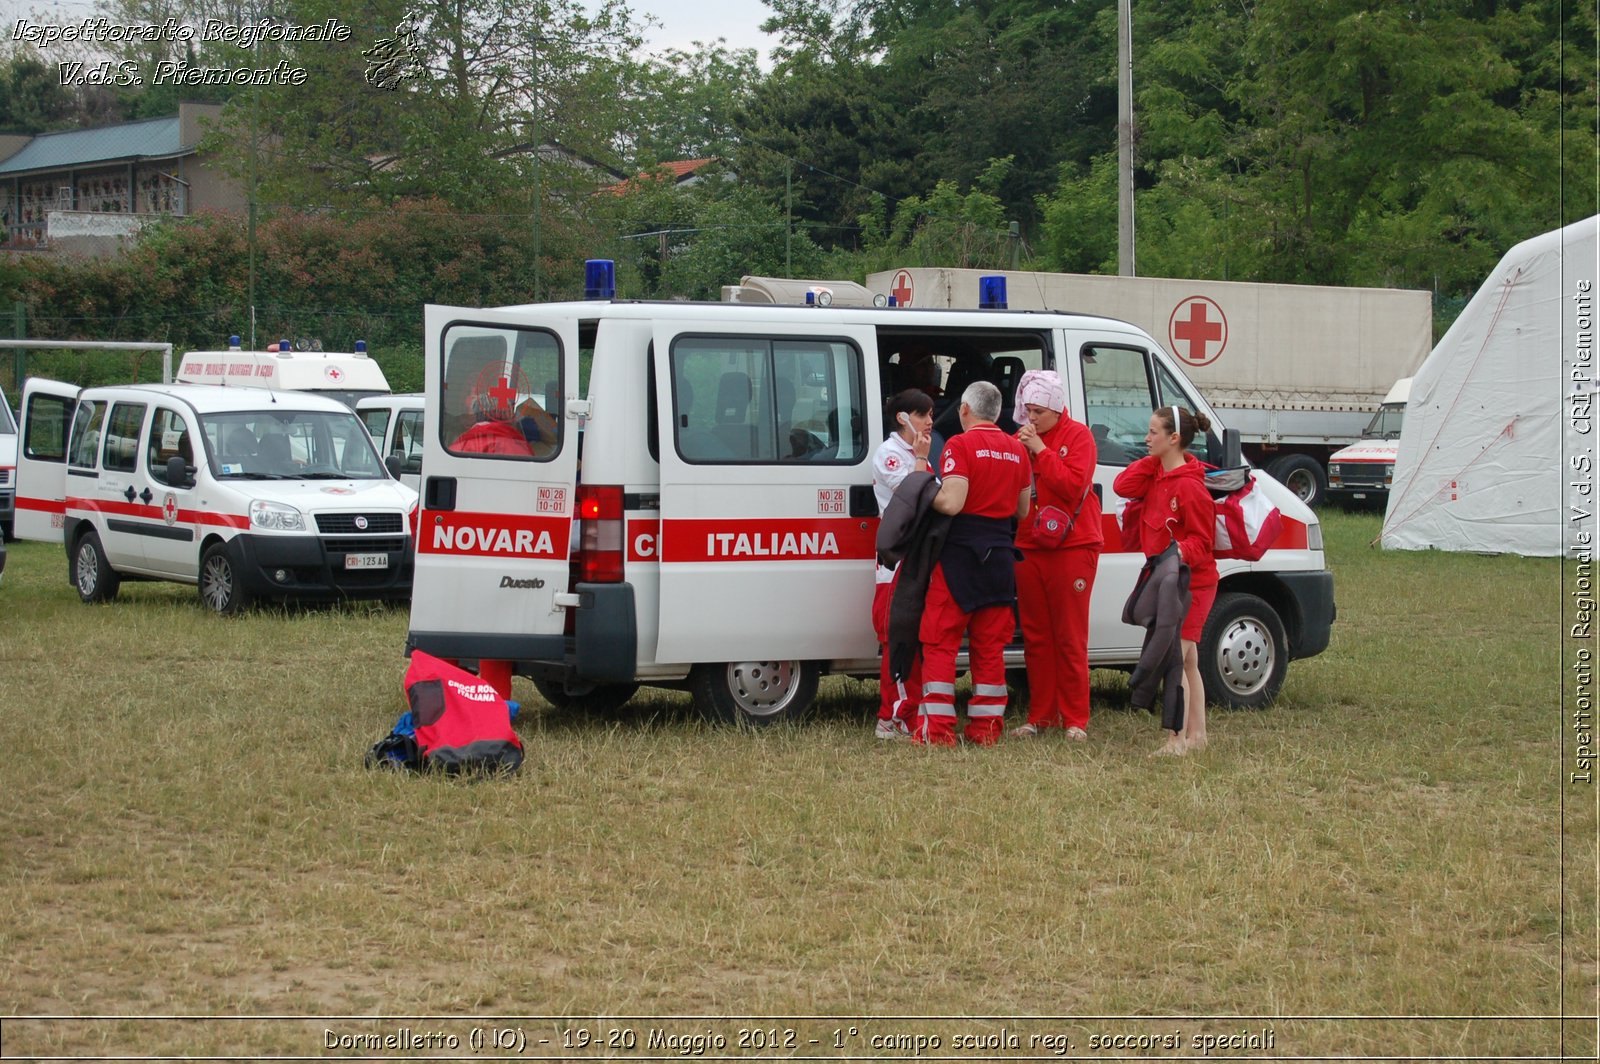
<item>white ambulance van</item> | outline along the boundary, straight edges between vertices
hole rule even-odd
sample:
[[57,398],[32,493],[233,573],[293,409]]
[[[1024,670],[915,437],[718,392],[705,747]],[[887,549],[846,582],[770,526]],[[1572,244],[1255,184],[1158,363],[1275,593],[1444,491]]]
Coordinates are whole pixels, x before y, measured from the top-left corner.
[[1364,430],[1359,441],[1334,453],[1328,460],[1329,496],[1333,501],[1356,505],[1383,505],[1387,500],[1392,482],[1406,407],[1409,399],[1412,377],[1397,380]]
[[[1124,322],[1080,314],[994,310],[924,310],[846,306],[840,297],[805,305],[618,301],[602,279],[591,301],[487,309],[429,306],[425,312],[426,389],[422,507],[408,644],[438,656],[509,666],[557,704],[615,708],[642,684],[689,688],[704,711],[725,719],[763,724],[804,710],[824,672],[876,676],[879,652],[870,622],[876,526],[871,457],[887,430],[881,418],[885,398],[906,386],[901,361],[930,352],[941,367],[934,430],[947,438],[959,432],[958,396],[973,380],[992,380],[1006,399],[1001,426],[1014,431],[1013,396],[1027,368],[1055,368],[1067,383],[1070,415],[1090,425],[1100,442],[1097,488],[1105,501],[1107,544],[1094,590],[1089,653],[1094,666],[1131,666],[1145,632],[1121,622],[1121,610],[1144,558],[1121,550],[1111,480],[1140,455],[1151,409],[1175,403],[1213,413],[1152,337]],[[1204,636],[1201,665],[1210,699],[1233,706],[1263,706],[1277,695],[1291,659],[1319,654],[1328,644],[1335,602],[1316,515],[1281,485],[1263,476],[1257,481],[1286,517],[1281,538],[1259,563],[1222,562],[1219,594]],[[531,392],[551,395],[556,438],[543,448],[506,448],[480,453],[465,442],[489,436],[479,418]],[[1201,459],[1223,461],[1223,428],[1214,418],[1215,433],[1194,443]],[[1020,640],[1007,650],[1008,667],[1023,664]]]
[[355,405],[356,412],[386,462],[394,461],[389,468],[401,481],[414,490],[420,490],[424,396],[420,393],[396,393],[362,397]]
[[15,486],[17,449],[17,430],[10,404],[3,390],[0,390],[0,542],[12,538],[14,531]]
[[367,354],[365,341],[357,341],[354,352],[295,351],[287,338],[261,352],[241,350],[239,336],[232,336],[227,351],[191,351],[184,354],[174,378],[178,382],[316,392],[338,400],[353,409],[361,397],[390,393],[390,388],[379,364]]
[[353,411],[337,400],[313,394],[231,386],[145,384],[86,388],[34,377],[24,385],[16,531],[21,538],[60,542],[67,548],[68,577],[85,603],[112,600],[123,580],[166,580],[197,585],[202,603],[220,613],[235,613],[258,599],[407,599],[412,584],[415,493],[391,477]]

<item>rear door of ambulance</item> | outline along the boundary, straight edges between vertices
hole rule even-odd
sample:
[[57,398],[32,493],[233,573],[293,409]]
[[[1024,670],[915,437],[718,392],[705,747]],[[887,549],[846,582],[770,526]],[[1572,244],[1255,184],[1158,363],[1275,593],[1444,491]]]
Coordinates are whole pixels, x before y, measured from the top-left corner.
[[818,311],[814,320],[767,322],[747,313],[655,321],[653,350],[660,454],[660,616],[656,661],[663,663],[870,660],[877,652],[870,621],[877,512],[871,488],[871,453],[882,437],[875,330]]
[[578,326],[572,317],[515,311],[429,306],[425,308],[426,401],[419,529],[411,619],[412,644],[438,656],[514,660],[560,660],[566,611],[555,604],[555,595],[566,590],[577,471],[577,421],[567,415],[577,383]]
[[[39,378],[26,380],[21,398],[21,419],[17,461],[14,533],[17,538],[61,543],[63,539],[67,471],[68,439],[80,390],[76,385]],[[92,489],[92,479],[85,473],[86,485]]]

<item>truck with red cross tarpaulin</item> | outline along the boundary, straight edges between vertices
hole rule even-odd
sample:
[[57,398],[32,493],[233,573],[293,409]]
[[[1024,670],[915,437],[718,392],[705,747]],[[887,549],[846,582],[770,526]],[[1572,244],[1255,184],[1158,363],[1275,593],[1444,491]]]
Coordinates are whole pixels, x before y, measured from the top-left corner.
[[[1397,380],[1411,375],[1432,349],[1432,303],[1427,291],[967,269],[903,268],[869,274],[865,287],[891,297],[899,308],[978,308],[980,277],[1005,276],[1009,308],[1102,314],[1138,325],[1161,343],[1230,427],[1240,432],[1244,456],[1313,505],[1327,498],[1331,455],[1356,441]],[[1138,430],[1122,443],[1137,445],[1144,428]]]
[[[962,432],[959,401],[965,387],[986,379],[1002,392],[999,428],[1014,434],[1016,385],[1027,370],[1054,369],[1063,380],[1068,414],[1084,423],[1144,428],[1156,406],[1176,403],[1214,415],[1214,427],[1191,450],[1222,465],[1238,446],[1179,363],[1135,325],[1093,315],[878,307],[859,284],[746,278],[716,302],[618,300],[604,260],[596,260],[588,300],[494,308],[425,307],[421,503],[408,646],[476,669],[508,696],[514,676],[526,677],[551,704],[602,713],[626,703],[641,685],[686,689],[709,717],[757,725],[795,717],[808,706],[824,673],[877,678],[881,655],[871,619],[878,510],[871,457],[887,435],[885,401],[908,386],[932,353],[940,370],[932,432],[947,440]],[[1214,702],[1265,706],[1280,690],[1290,662],[1325,650],[1336,611],[1317,515],[1281,484],[1261,474],[1256,485],[1282,511],[1283,529],[1262,559],[1220,562],[1221,590],[1200,644],[1202,677]],[[1145,557],[1121,548],[1113,480],[1135,454],[1108,442],[1095,469],[1106,541],[1091,598],[1089,660],[1095,667],[1133,666],[1146,633],[1120,616]],[[1004,650],[1009,670],[1024,665],[1020,639]]]

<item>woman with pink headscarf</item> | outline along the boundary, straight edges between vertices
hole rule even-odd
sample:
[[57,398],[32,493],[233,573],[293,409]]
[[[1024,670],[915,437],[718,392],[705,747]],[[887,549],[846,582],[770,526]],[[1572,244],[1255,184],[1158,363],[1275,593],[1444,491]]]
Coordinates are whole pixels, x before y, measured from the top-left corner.
[[1086,741],[1090,696],[1088,659],[1089,607],[1103,538],[1100,503],[1093,489],[1098,450],[1089,428],[1065,414],[1065,390],[1057,372],[1035,369],[1022,375],[1016,398],[1017,437],[1032,457],[1034,500],[1019,528],[1016,543],[1024,555],[1016,570],[1018,600],[1030,696],[1027,721],[1009,732],[1013,738],[1032,738],[1049,728],[1061,728],[1069,740]]

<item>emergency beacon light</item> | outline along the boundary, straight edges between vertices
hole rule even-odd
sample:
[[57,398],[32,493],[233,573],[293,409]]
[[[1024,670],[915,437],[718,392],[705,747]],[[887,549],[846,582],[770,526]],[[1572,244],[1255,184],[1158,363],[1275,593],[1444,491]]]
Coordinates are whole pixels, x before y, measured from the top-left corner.
[[978,304],[980,309],[1007,309],[1007,279],[1002,275],[989,275],[978,278],[979,293]]
[[613,260],[592,259],[585,262],[585,299],[600,300],[609,300],[615,297],[615,275]]

